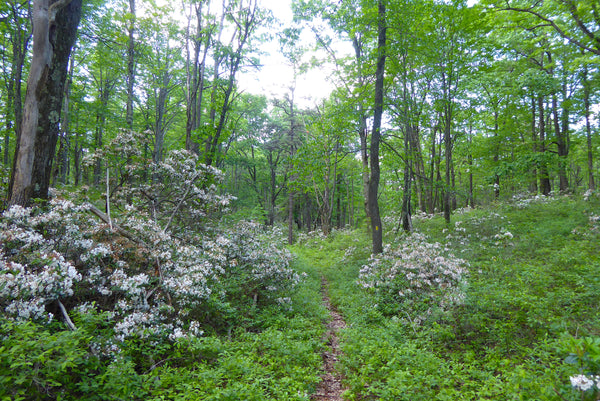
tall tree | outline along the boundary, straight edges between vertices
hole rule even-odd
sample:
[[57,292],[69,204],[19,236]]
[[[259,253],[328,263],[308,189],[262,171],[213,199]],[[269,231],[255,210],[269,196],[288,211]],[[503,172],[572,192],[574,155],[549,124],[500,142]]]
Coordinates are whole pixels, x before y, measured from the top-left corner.
[[387,24],[386,19],[386,0],[378,0],[377,25],[378,34],[377,49],[377,64],[375,86],[373,127],[371,136],[370,159],[371,173],[370,175],[368,201],[371,218],[372,244],[373,253],[378,254],[383,252],[383,237],[378,195],[380,179],[379,149],[380,145],[381,132],[384,101],[384,80],[386,56],[387,56],[386,47]]
[[81,16],[82,0],[34,0],[33,15],[33,53],[27,87],[22,127],[12,176],[12,184],[8,202],[9,205],[27,205],[32,197],[47,199],[53,159],[58,136],[60,117],[68,63],[71,51],[76,39],[77,30]]
[[[12,0],[4,4],[2,11],[3,18],[2,21],[6,25],[9,32],[9,43],[5,43],[6,51],[2,52],[4,80],[6,89],[6,130],[4,138],[3,155],[3,161],[5,165],[9,165],[9,153],[11,132],[14,132],[17,142],[21,131],[22,113],[23,106],[22,91],[23,71],[25,67],[25,62],[32,33],[29,25],[29,21],[31,17],[31,8],[29,2],[23,3],[16,0]],[[10,61],[3,58],[10,53]]]

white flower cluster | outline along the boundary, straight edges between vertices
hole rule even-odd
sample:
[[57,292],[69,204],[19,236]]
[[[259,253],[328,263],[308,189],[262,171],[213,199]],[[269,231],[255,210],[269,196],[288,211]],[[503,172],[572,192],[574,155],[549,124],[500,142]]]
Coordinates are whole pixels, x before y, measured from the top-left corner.
[[490,212],[483,215],[474,215],[455,222],[454,229],[444,229],[443,231],[446,235],[446,243],[449,248],[459,249],[459,252],[467,252],[474,234],[471,233],[477,233],[477,246],[484,247],[488,245],[495,246],[508,246],[515,245],[511,242],[513,235],[505,226],[512,224],[506,218],[506,216],[494,212]]
[[[141,208],[133,206],[125,210],[123,218],[113,222],[130,234],[126,237],[110,230],[108,226],[88,213],[89,205],[77,206],[68,201],[54,200],[45,211],[13,207],[0,216],[0,305],[13,319],[34,319],[42,321],[53,318],[44,311],[51,302],[59,299],[69,309],[84,314],[93,311],[106,311],[114,326],[116,340],[121,341],[131,336],[160,336],[174,340],[187,336],[202,335],[202,320],[211,306],[211,297],[218,299],[227,298],[232,285],[260,300],[289,307],[289,292],[302,279],[288,266],[292,256],[282,243],[284,237],[282,231],[265,232],[261,225],[244,222],[227,231],[214,231],[210,234],[187,227],[187,235],[175,235]],[[98,349],[109,354],[119,347],[100,345]],[[210,202],[218,203],[224,200],[213,198]]]
[[589,201],[595,197],[600,197],[600,191],[596,191],[589,189],[583,194],[583,198],[585,202]]
[[[14,319],[47,319],[46,306],[59,299],[68,310],[83,313],[109,312],[117,341],[132,336],[159,336],[173,340],[202,334],[201,328],[214,305],[225,300],[230,308],[236,308],[239,300],[229,292],[246,295],[254,302],[267,302],[289,307],[289,292],[302,280],[290,267],[291,255],[282,243],[284,236],[280,230],[266,232],[261,225],[243,222],[228,230],[220,229],[216,223],[233,197],[221,194],[217,186],[224,176],[218,169],[199,163],[196,155],[185,151],[170,152],[163,163],[148,166],[139,151],[143,136],[123,131],[106,147],[95,153],[87,162],[92,163],[101,158],[110,170],[110,185],[115,188],[111,199],[113,228],[89,212],[91,205],[76,205],[71,201],[55,198],[43,210],[13,207],[0,216],[0,306]],[[97,348],[110,353],[120,347],[105,343]],[[141,179],[143,171],[149,171],[153,179],[148,183]],[[139,179],[122,179],[137,174]]]
[[[392,245],[386,244],[383,254],[371,256],[369,263],[360,270],[358,283],[365,289],[371,289],[386,299],[416,308],[404,312],[408,313],[423,312],[430,313],[433,307],[444,310],[463,301],[464,297],[463,289],[466,283],[467,264],[464,260],[457,258],[450,254],[446,255],[439,243],[429,243],[424,235],[416,233],[405,237],[400,243]],[[423,302],[430,304],[425,311],[416,310],[421,308]],[[417,316],[422,321],[423,315]]]
[[4,258],[0,259],[0,304],[7,314],[23,319],[43,319],[47,316],[45,310],[45,305],[62,297],[67,297],[73,295],[73,288],[75,283],[81,280],[81,276],[72,264],[66,261],[61,254],[55,252],[48,254],[39,254],[35,260],[29,266],[7,260]]
[[235,228],[225,233],[227,237],[220,237],[215,241],[221,244],[226,252],[226,257],[229,262],[225,274],[236,276],[244,281],[245,288],[251,288],[255,293],[274,300],[280,294],[290,291],[301,281],[301,277],[289,266],[292,256],[282,242],[284,236],[281,230],[276,227],[269,232],[264,231],[261,224],[243,221],[237,224]]
[[576,389],[582,391],[587,391],[594,388],[600,389],[600,376],[596,375],[589,376],[580,374],[581,375],[571,376],[570,379],[571,385]]

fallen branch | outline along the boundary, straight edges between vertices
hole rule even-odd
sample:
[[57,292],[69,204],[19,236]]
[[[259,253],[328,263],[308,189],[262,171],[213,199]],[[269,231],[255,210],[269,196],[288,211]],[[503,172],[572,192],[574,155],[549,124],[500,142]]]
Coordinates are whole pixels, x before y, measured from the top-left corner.
[[143,241],[135,236],[130,232],[111,221],[109,217],[95,206],[90,204],[89,209],[90,212],[98,217],[107,224],[111,227],[111,229],[115,231],[121,235],[140,245],[145,245]]
[[77,328],[72,321],[69,316],[66,309],[60,300],[57,300],[57,301],[59,308],[68,327],[73,331],[77,330]]

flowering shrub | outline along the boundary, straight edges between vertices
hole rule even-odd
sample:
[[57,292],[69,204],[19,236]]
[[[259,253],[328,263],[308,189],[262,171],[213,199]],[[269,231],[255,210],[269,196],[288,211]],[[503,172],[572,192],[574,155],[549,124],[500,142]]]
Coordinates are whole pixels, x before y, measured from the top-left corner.
[[116,339],[122,342],[130,337],[176,338],[201,335],[207,326],[231,326],[249,306],[286,304],[287,295],[301,279],[289,266],[291,255],[282,244],[282,232],[264,233],[259,225],[243,222],[224,230],[209,222],[230,201],[230,197],[219,195],[216,185],[221,174],[217,170],[197,163],[196,157],[184,152],[175,152],[153,170],[160,178],[145,186],[133,183],[130,193],[145,192],[147,201],[123,202],[117,218],[107,216],[90,204],[77,205],[66,199],[54,199],[43,208],[24,208],[15,206],[0,215],[0,305],[8,316],[18,320],[31,319],[44,323],[57,316],[69,322],[68,312],[75,309],[82,313],[108,312]]
[[581,392],[581,399],[586,399],[597,400],[600,393],[600,377],[598,374],[600,371],[600,338],[596,337],[588,337],[578,338],[565,334],[562,337],[558,345],[559,350],[569,354],[564,361],[572,366],[579,373],[571,375],[569,379],[571,387],[575,390]]
[[408,315],[413,322],[422,323],[434,310],[443,311],[456,304],[460,304],[464,298],[463,288],[466,283],[466,262],[451,255],[445,255],[439,243],[429,243],[422,234],[413,234],[402,238],[404,239],[395,245],[386,244],[383,254],[371,256],[368,263],[360,270],[358,283],[364,288],[377,293],[382,303],[381,307],[385,313],[394,314]]

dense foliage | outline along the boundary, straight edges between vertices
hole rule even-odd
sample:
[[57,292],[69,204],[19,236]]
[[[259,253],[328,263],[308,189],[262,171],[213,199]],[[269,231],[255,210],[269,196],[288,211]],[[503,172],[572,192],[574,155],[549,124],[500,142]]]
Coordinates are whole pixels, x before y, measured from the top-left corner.
[[[463,210],[453,227],[448,230],[442,216],[424,216],[416,222],[418,246],[450,250],[469,262],[469,272],[461,301],[418,320],[413,318],[425,303],[430,307],[432,303],[423,297],[420,303],[399,302],[394,293],[364,289],[363,278],[366,266],[373,265],[365,232],[336,232],[331,238],[308,240],[295,250],[321,267],[331,285],[332,300],[347,320],[348,326],[342,333],[344,354],[339,364],[347,387],[346,399],[419,400],[479,400],[486,399],[597,400],[598,348],[597,296],[600,289],[596,275],[599,263],[599,227],[596,215],[600,202],[600,197],[595,193],[584,201],[567,197],[519,199],[487,209]],[[377,265],[384,291],[391,284],[410,288],[406,281],[387,281],[415,249],[407,246],[397,250],[397,264]],[[389,243],[406,243],[407,237],[387,237]]]
[[[320,282],[330,282],[333,302],[350,324],[342,333],[343,354],[337,368],[343,375],[347,399],[420,400],[542,399],[547,400],[600,399],[600,344],[597,311],[600,226],[599,169],[600,10],[596,0],[340,0],[292,0],[293,20],[255,0],[187,0],[160,5],[152,0],[6,0],[0,10],[0,399],[99,399],[308,400],[315,394],[325,348]],[[269,68],[269,54],[278,52],[277,74],[289,70],[289,78],[274,95],[267,86],[251,90],[251,73]],[[306,77],[325,77],[332,87],[324,98],[310,98]]]

